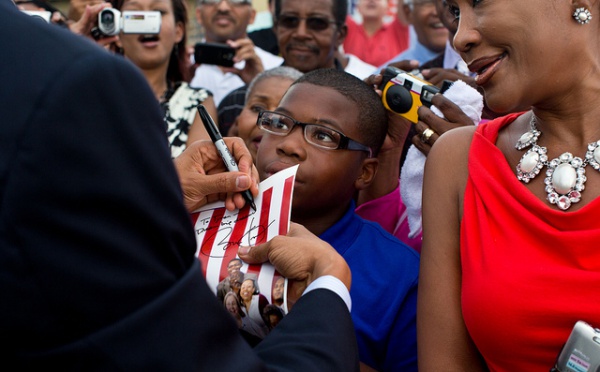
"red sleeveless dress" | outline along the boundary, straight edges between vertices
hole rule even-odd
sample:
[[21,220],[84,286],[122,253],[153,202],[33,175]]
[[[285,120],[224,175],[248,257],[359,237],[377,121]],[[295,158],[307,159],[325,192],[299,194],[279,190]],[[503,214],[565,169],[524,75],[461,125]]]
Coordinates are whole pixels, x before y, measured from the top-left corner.
[[[492,371],[506,371],[549,372],[577,320],[583,320],[596,327],[600,327],[600,197],[575,212],[565,212],[551,208],[535,197],[518,179],[495,144],[500,128],[514,121],[521,114],[512,114],[479,126],[474,136],[470,150],[468,167],[469,172],[464,201],[464,214],[461,226],[462,312],[470,335]],[[586,172],[596,172],[589,165]],[[537,176],[545,177],[545,170]]]

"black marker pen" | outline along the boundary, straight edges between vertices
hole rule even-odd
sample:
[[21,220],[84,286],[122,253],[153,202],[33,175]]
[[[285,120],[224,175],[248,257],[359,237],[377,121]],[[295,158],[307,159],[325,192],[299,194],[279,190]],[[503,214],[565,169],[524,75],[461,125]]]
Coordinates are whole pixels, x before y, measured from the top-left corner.
[[[238,165],[225,143],[215,123],[202,104],[197,106],[200,117],[211,139],[220,155],[228,170],[229,171],[239,171]],[[249,189],[241,193],[246,202],[256,211],[256,206],[254,202],[254,199]]]

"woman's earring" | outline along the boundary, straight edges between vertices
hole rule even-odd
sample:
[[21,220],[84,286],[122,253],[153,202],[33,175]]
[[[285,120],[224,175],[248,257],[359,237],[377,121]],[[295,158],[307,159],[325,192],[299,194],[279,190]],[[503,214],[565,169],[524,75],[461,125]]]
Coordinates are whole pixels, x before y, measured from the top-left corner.
[[583,25],[589,23],[592,18],[592,16],[589,10],[585,8],[581,7],[576,9],[572,16],[579,24]]

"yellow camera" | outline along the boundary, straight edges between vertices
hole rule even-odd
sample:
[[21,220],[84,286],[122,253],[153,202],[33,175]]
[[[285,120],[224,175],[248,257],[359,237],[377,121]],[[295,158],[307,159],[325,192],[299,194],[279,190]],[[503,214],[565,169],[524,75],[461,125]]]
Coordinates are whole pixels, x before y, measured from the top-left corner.
[[407,72],[391,66],[388,66],[383,73],[383,80],[380,88],[382,91],[382,101],[386,109],[391,111],[404,117],[413,123],[418,123],[418,118],[417,109],[423,105],[430,107],[433,96],[441,91],[438,87]]

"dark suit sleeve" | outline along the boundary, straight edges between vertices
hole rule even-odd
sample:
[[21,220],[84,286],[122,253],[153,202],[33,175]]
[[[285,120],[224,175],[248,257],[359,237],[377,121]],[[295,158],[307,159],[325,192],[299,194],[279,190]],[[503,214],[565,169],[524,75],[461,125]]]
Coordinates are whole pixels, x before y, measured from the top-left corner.
[[[99,370],[197,370],[222,356],[223,351],[238,353],[247,366],[261,366],[261,361],[240,340],[236,327],[203,281],[198,261],[194,256],[195,240],[188,214],[183,206],[180,186],[168,151],[164,124],[156,102],[145,80],[133,65],[97,49],[85,48],[67,58],[47,61],[45,68],[53,74],[37,82],[43,93],[27,102],[31,106],[12,153],[4,153],[10,165],[8,174],[3,178],[1,284],[5,298],[2,302],[2,336],[10,348],[4,352],[25,368]],[[217,351],[212,343],[222,345]]]
[[260,344],[255,349],[260,357],[264,359],[271,370],[278,371],[288,370],[301,371],[358,371],[358,351],[354,332],[354,328],[345,303],[339,296],[326,289],[318,289],[305,294],[295,303],[293,308]]
[[[2,89],[0,115],[5,121],[0,132],[0,199],[0,330],[2,364],[12,370],[159,371],[263,371],[266,365],[283,366],[277,357],[280,341],[265,341],[265,347],[273,345],[273,352],[257,355],[240,337],[235,324],[203,280],[199,261],[194,257],[195,240],[189,217],[182,203],[180,187],[168,150],[164,126],[156,101],[145,80],[134,66],[61,31],[35,25],[3,3],[0,7],[0,22],[11,25],[13,32],[0,36],[3,52],[16,58],[0,62],[0,75],[12,90]],[[319,306],[315,302],[296,313],[319,320],[306,325],[308,329],[333,320],[317,313]],[[303,342],[316,344],[319,337],[316,333]],[[350,318],[344,308],[339,325]],[[336,295],[327,292],[328,301],[336,302]],[[327,348],[324,354],[331,355],[340,350]],[[301,317],[294,326],[301,329],[304,325]],[[350,345],[344,352],[353,352]]]

